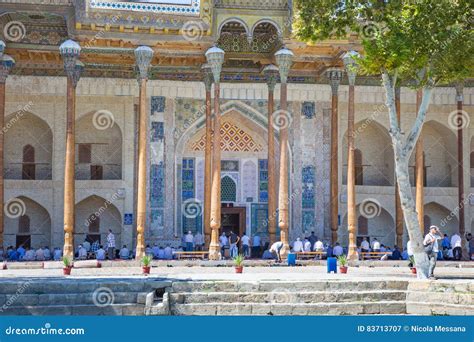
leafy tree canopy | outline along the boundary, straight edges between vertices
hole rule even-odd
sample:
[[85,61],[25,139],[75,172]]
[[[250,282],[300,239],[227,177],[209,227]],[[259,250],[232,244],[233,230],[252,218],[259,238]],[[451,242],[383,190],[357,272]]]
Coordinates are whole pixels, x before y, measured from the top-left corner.
[[296,12],[295,29],[298,39],[309,42],[315,42],[326,39],[347,37],[350,33],[358,33],[363,47],[363,57],[358,60],[360,73],[370,75],[385,73],[400,81],[417,81],[411,83],[415,87],[420,87],[446,84],[474,76],[474,35],[472,27],[474,21],[473,4],[472,0],[364,0],[360,1],[348,0],[295,0]]

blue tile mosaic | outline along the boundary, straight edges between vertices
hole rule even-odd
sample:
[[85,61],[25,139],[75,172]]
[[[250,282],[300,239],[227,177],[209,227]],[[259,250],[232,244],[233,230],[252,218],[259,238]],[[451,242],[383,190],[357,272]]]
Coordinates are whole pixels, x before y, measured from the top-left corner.
[[164,140],[164,123],[162,122],[152,122],[151,133],[151,142],[156,142]]
[[303,167],[302,174],[302,205],[304,209],[308,208],[309,209],[314,209],[315,205],[315,167],[311,166]]
[[314,118],[315,114],[315,102],[303,102],[302,107],[302,114],[305,118],[310,119]]
[[263,203],[267,203],[268,201],[268,162],[265,158],[265,160],[259,160],[259,202]]
[[151,164],[150,185],[150,206],[153,208],[163,208],[164,206],[165,191],[164,190],[164,178],[165,170],[163,162],[157,164]]
[[157,113],[161,113],[165,111],[166,105],[166,98],[162,96],[152,96],[151,99],[151,114]]

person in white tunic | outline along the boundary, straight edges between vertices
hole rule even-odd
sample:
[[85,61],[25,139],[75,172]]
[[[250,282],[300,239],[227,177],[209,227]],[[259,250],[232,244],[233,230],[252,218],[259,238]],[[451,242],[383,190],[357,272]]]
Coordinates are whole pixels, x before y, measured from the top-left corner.
[[293,245],[293,252],[297,253],[299,252],[303,252],[304,248],[303,244],[300,238],[297,238]]
[[429,269],[429,279],[436,279],[434,276],[434,271],[436,264],[439,249],[438,240],[442,240],[442,235],[439,230],[438,226],[431,226],[429,233],[425,237],[423,244],[425,247],[425,251],[427,254],[430,262]]

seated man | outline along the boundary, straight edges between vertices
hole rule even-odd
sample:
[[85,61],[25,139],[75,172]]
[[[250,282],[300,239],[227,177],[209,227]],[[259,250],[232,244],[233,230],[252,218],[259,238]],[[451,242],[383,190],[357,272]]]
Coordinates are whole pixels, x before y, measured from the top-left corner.
[[275,257],[276,255],[277,262],[281,262],[281,257],[280,253],[282,248],[283,248],[283,242],[279,241],[278,241],[273,244],[272,245],[269,250]]
[[96,252],[96,259],[99,260],[105,260],[106,254],[105,250],[104,250],[102,245],[100,245],[98,250]]
[[54,260],[56,261],[60,261],[61,259],[62,253],[61,249],[56,247],[54,250]]
[[17,250],[20,262],[22,260],[23,260],[24,257],[26,252],[25,248],[23,246],[19,246]]
[[324,252],[324,245],[322,241],[318,239],[315,243],[313,247],[314,247],[314,251],[319,252]]
[[120,259],[124,260],[128,260],[130,256],[130,253],[126,245],[123,245],[122,249],[121,249],[119,254],[120,258]]
[[368,253],[370,249],[370,245],[366,237],[364,237],[360,247],[361,247],[361,252],[366,253],[367,251]]
[[157,255],[158,259],[162,260],[165,259],[165,250],[160,246],[158,250],[158,254]]
[[300,238],[298,237],[296,241],[294,242],[293,247],[293,252],[297,253],[299,252],[303,252],[304,247],[302,242]]
[[44,250],[43,248],[44,258],[46,260],[50,260],[51,258],[51,253],[48,247],[49,246],[45,246]]
[[343,249],[338,242],[337,242],[334,248],[333,247],[333,251],[332,254],[336,257],[342,255],[344,253]]
[[43,261],[45,260],[44,253],[43,249],[41,247],[36,251],[36,255],[35,256],[37,261]]
[[85,248],[81,245],[79,245],[78,252],[78,259],[81,260],[86,260],[87,258],[87,252]]
[[159,248],[157,244],[158,243],[154,243],[152,250],[154,260],[155,259],[159,259]]
[[26,261],[34,261],[36,256],[35,251],[31,249],[27,248],[27,250],[25,254],[24,259]]
[[310,252],[311,250],[311,242],[306,238],[305,237],[304,244],[304,252]]

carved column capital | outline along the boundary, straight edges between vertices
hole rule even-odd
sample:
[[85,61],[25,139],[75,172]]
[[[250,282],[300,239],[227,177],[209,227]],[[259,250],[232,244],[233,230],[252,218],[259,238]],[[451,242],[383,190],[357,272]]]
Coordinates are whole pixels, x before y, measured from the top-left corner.
[[278,81],[279,71],[278,67],[274,65],[270,64],[265,67],[263,71],[269,91],[273,92]]
[[343,77],[343,70],[339,68],[331,68],[326,71],[326,76],[329,81],[333,95],[337,95],[338,91],[338,88]]
[[207,64],[204,64],[201,69],[203,76],[203,82],[205,86],[206,92],[210,92],[212,89],[212,85],[214,81],[214,79],[211,67]]
[[456,90],[456,98],[458,102],[461,101],[463,101],[463,96],[464,82],[462,81],[458,81],[455,86]]

